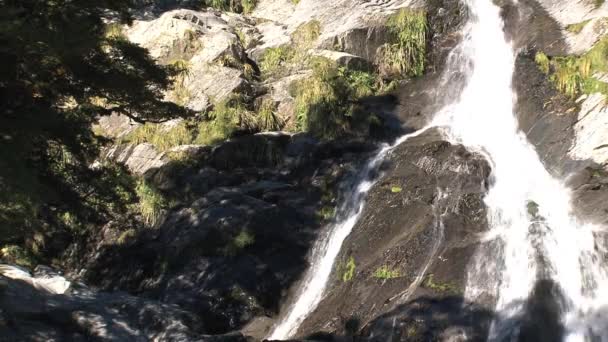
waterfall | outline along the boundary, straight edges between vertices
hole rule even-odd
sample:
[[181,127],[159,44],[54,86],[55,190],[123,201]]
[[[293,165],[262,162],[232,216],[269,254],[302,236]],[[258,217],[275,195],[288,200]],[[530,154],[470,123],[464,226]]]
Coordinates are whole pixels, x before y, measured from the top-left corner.
[[328,227],[326,235],[320,238],[313,248],[310,259],[311,264],[302,281],[294,303],[290,305],[287,312],[267,339],[286,339],[293,336],[304,319],[315,310],[322,298],[336,258],[344,241],[356,224],[365,204],[366,194],[378,178],[376,174],[380,165],[390,151],[408,139],[419,135],[424,132],[426,128],[401,137],[392,145],[385,145],[377,153],[375,157],[370,160],[359,174],[355,183],[356,187],[341,206],[338,211],[336,222]]
[[[496,313],[488,337],[491,341],[516,340],[523,322],[528,300],[536,285],[542,280],[554,283],[553,300],[559,308],[558,324],[563,327],[563,337],[565,341],[608,340],[608,273],[603,262],[608,256],[608,249],[602,241],[603,228],[577,221],[572,212],[571,192],[562,182],[547,171],[534,148],[519,129],[514,109],[516,99],[512,86],[515,63],[515,51],[505,36],[500,10],[491,0],[465,0],[470,10],[470,21],[463,30],[463,40],[450,54],[439,91],[446,101],[453,101],[438,112],[428,127],[439,127],[447,139],[484,155],[492,165],[492,184],[484,200],[488,210],[489,229],[483,236],[469,267],[465,295],[468,302],[491,302]],[[387,153],[413,135],[406,135],[391,146],[384,146],[360,174],[358,185],[340,209],[338,219],[317,242],[310,257],[311,265],[302,280],[294,302],[290,304],[269,339],[285,339],[293,336],[304,319],[315,310],[322,298],[336,258],[344,241],[356,223],[364,207],[365,195],[374,183],[374,175]],[[465,76],[464,86],[454,84],[459,75]]]
[[484,154],[492,165],[492,184],[485,199],[488,210],[489,228],[470,266],[465,297],[473,302],[485,296],[495,299],[496,317],[491,326],[489,340],[510,340],[517,337],[524,317],[526,302],[538,281],[551,281],[556,287],[554,299],[560,310],[559,324],[564,328],[563,338],[569,342],[601,337],[603,341],[608,341],[607,317],[600,318],[608,312],[608,277],[601,261],[606,257],[606,251],[598,234],[601,228],[577,221],[572,212],[570,190],[546,170],[533,147],[519,129],[514,112],[515,95],[512,89],[515,55],[511,44],[506,40],[499,8],[488,0],[467,0],[472,21],[465,27],[463,40],[453,52],[461,57],[449,59],[460,63],[448,67],[467,76],[466,84],[458,100],[437,113],[433,123],[441,127],[448,139]]

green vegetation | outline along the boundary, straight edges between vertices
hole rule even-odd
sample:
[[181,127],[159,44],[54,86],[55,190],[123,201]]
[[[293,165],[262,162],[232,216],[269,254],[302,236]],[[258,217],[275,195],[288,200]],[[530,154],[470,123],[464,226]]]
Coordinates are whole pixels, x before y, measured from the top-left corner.
[[585,26],[590,22],[590,20],[586,20],[584,21],[579,23],[573,24],[566,26],[566,30],[572,33],[576,34],[580,33]]
[[399,186],[392,186],[391,188],[391,192],[394,193],[398,193],[402,192],[402,188]]
[[187,122],[183,121],[171,127],[167,127],[160,124],[147,123],[137,128],[122,139],[123,142],[127,142],[135,144],[149,143],[155,146],[156,149],[160,151],[166,151],[176,146],[190,144],[193,139],[192,131],[188,126]]
[[139,200],[138,208],[144,222],[149,226],[153,226],[158,223],[163,214],[163,211],[168,208],[168,203],[164,196],[150,184],[144,180],[139,180],[136,189],[136,193]]
[[128,243],[133,240],[136,236],[136,230],[131,228],[126,230],[121,233],[117,239],[117,244],[122,245],[124,245]]
[[422,286],[437,292],[446,293],[458,293],[459,291],[457,287],[451,284],[447,283],[443,283],[437,282],[434,280],[434,276],[433,274],[429,274],[425,279],[423,282]]
[[[378,78],[367,72],[352,70],[336,66],[333,62],[323,58],[316,58],[310,61],[314,72],[311,77],[295,82],[291,87],[291,92],[295,99],[295,110],[297,122],[297,129],[301,131],[308,131],[321,138],[332,139],[354,130],[369,127],[370,122],[357,117],[360,113],[358,106],[358,101],[361,97],[381,93],[385,88],[384,83]],[[366,118],[371,121],[372,116]]]
[[266,78],[272,75],[277,74],[279,70],[287,64],[292,62],[295,54],[295,50],[291,46],[287,45],[271,48],[266,49],[263,54],[260,60],[259,66],[263,76]]
[[593,1],[593,5],[594,5],[596,9],[600,7],[604,4],[605,0],[591,0]]
[[559,91],[572,98],[582,94],[598,93],[608,94],[608,84],[600,81],[595,78],[596,73],[604,73],[608,72],[608,37],[603,37],[593,48],[583,55],[579,56],[552,57],[548,57],[542,52],[538,52],[535,59],[538,64],[541,71],[550,75],[551,80]]
[[291,0],[291,1],[294,5],[298,5],[300,1],[301,0]]
[[223,255],[228,256],[234,256],[240,253],[246,248],[253,245],[255,242],[255,237],[249,230],[243,229],[235,236],[228,243],[222,250]]
[[533,218],[538,218],[538,205],[536,202],[532,201],[528,201],[528,202],[526,205],[526,207],[528,211],[528,215]]
[[245,111],[244,107],[238,102],[228,100],[220,103],[210,112],[208,114],[208,120],[201,121],[198,125],[197,132],[194,142],[195,144],[204,145],[210,145],[227,138],[235,132],[239,126],[239,119],[241,112]]
[[255,237],[247,230],[242,230],[234,239],[234,244],[238,249],[242,249],[249,246],[254,244],[255,240]]
[[313,20],[302,24],[291,34],[291,38],[293,43],[297,49],[304,49],[311,48],[314,43],[321,34],[321,23],[317,20]]
[[327,205],[322,207],[318,210],[316,214],[318,218],[324,221],[330,220],[331,219],[335,216],[336,210],[335,206],[331,206]]
[[387,23],[389,32],[392,36],[391,43],[384,45],[378,61],[382,71],[386,74],[394,76],[420,76],[424,71],[426,60],[427,30],[428,28],[426,11],[420,10],[415,10],[404,8],[390,18]]
[[535,56],[535,60],[538,65],[539,69],[545,74],[548,74],[550,70],[550,61],[547,55],[542,52],[538,52]]
[[[120,26],[131,22],[129,2],[109,0],[87,1],[24,0],[0,2],[0,38],[2,42],[0,70],[2,77],[0,91],[3,95],[3,114],[0,119],[0,243],[24,246],[36,236],[50,236],[42,233],[68,229],[70,234],[87,227],[98,226],[127,212],[134,189],[133,181],[124,176],[124,170],[113,165],[103,165],[93,168],[89,167],[97,158],[100,148],[109,141],[93,132],[92,125],[100,117],[115,113],[125,115],[138,122],[160,122],[179,117],[188,117],[194,114],[174,103],[164,101],[164,94],[171,89],[173,77],[179,73],[174,66],[158,66],[145,49],[125,40]],[[110,10],[121,20],[106,26],[101,17]]]
[[297,64],[306,64],[308,58],[307,53],[319,36],[321,32],[321,25],[319,21],[314,20],[300,25],[291,35],[292,43],[290,44],[266,49],[260,60],[259,66],[263,77],[266,78],[273,76],[282,75],[291,66]]
[[274,101],[269,98],[265,98],[261,103],[257,111],[258,119],[258,126],[260,130],[265,131],[274,131],[279,130],[283,127],[283,122],[276,112],[276,106]]
[[242,13],[247,14],[251,13],[257,4],[257,0],[202,0],[203,6],[211,7],[218,10],[227,11],[231,11],[237,13]]
[[345,282],[351,281],[354,278],[356,265],[355,262],[354,258],[351,256],[348,261],[345,267],[347,267],[346,268],[342,276],[342,280]]
[[391,269],[387,266],[385,265],[376,269],[372,276],[375,278],[382,279],[392,279],[397,278],[401,276],[399,271],[395,269]]
[[23,267],[32,268],[37,265],[36,259],[30,252],[23,248],[19,246],[15,245],[7,245],[0,249],[0,257],[6,262],[12,263]]

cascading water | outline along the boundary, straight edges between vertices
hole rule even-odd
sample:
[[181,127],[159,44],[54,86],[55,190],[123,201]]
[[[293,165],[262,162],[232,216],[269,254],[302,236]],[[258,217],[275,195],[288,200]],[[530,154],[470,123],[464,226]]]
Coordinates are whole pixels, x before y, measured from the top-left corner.
[[470,301],[478,300],[482,293],[496,299],[496,318],[491,327],[489,340],[505,340],[517,337],[527,298],[538,281],[549,279],[557,285],[561,298],[556,298],[562,312],[561,322],[565,329],[565,339],[571,341],[600,336],[608,341],[608,332],[597,317],[608,300],[608,277],[601,261],[605,250],[597,250],[601,242],[595,237],[596,227],[578,222],[572,214],[570,191],[547,171],[523,133],[519,131],[514,111],[515,96],[511,88],[515,55],[512,47],[506,40],[499,8],[489,0],[467,0],[472,21],[466,27],[463,41],[454,52],[469,61],[450,66],[467,75],[466,85],[458,101],[446,107],[437,114],[433,123],[444,128],[444,132],[449,139],[485,154],[491,162],[493,183],[485,199],[489,214],[489,230],[470,267],[466,295]]
[[304,277],[295,302],[290,307],[288,312],[274,329],[268,339],[286,339],[296,333],[299,326],[309,313],[315,310],[321,300],[335,260],[339,252],[343,242],[350,233],[361,213],[365,203],[365,197],[368,191],[374,184],[376,180],[375,173],[387,154],[393,149],[409,138],[422,134],[426,129],[422,129],[416,132],[401,137],[391,146],[385,145],[373,159],[369,161],[359,176],[356,188],[339,209],[336,223],[329,227],[327,235],[322,238],[316,243],[311,256],[311,264]]
[[[450,55],[444,76],[444,83],[440,89],[449,98],[458,98],[438,112],[429,127],[440,127],[447,138],[455,143],[460,143],[486,156],[492,166],[492,185],[485,199],[488,210],[489,231],[482,238],[469,270],[465,296],[471,303],[488,297],[495,301],[496,316],[489,333],[489,340],[512,340],[517,338],[527,299],[538,281],[549,279],[556,284],[559,294],[555,299],[561,310],[561,324],[565,327],[564,340],[571,341],[595,340],[608,341],[608,273],[602,261],[608,257],[608,251],[601,240],[599,227],[578,222],[572,213],[570,190],[546,170],[533,147],[519,130],[514,111],[515,96],[512,89],[515,54],[512,45],[506,40],[499,8],[489,0],[466,0],[472,18],[463,31],[463,40]],[[309,313],[315,310],[321,300],[335,260],[343,242],[355,224],[363,208],[365,195],[375,181],[370,178],[389,151],[412,135],[402,137],[392,146],[384,147],[361,174],[361,181],[339,212],[345,213],[342,220],[328,228],[328,234],[318,241],[311,256],[311,265],[304,278],[296,299],[269,338],[284,339],[292,336]],[[464,89],[450,84],[453,75],[464,75],[466,80]]]

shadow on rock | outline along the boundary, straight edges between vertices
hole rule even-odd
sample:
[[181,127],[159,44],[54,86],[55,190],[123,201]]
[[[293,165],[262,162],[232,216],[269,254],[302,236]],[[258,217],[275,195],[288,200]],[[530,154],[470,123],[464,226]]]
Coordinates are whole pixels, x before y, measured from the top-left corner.
[[194,314],[201,320],[204,333],[219,334],[241,328],[255,317],[273,316],[291,287],[308,266],[307,255],[320,229],[332,218],[337,201],[336,195],[352,186],[351,177],[375,149],[375,143],[354,139],[323,143],[304,135],[290,135],[273,133],[239,137],[213,148],[202,147],[190,152],[190,159],[172,162],[146,174],[147,182],[164,195],[171,206],[153,228],[137,229],[109,224],[90,241],[80,247],[81,253],[78,268],[88,270],[82,275],[86,283],[108,290],[121,290],[165,303],[178,305],[182,309]]

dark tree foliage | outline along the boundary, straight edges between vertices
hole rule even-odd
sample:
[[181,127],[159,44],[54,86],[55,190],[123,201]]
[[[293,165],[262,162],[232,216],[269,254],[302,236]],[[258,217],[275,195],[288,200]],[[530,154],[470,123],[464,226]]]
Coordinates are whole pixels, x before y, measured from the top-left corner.
[[123,0],[0,0],[0,242],[22,241],[26,233],[39,226],[40,222],[73,208],[88,221],[98,219],[114,210],[130,186],[125,181],[120,170],[103,167],[89,168],[104,140],[92,132],[91,125],[101,116],[117,113],[124,114],[139,122],[160,122],[177,117],[191,115],[184,108],[162,100],[162,92],[171,87],[171,78],[178,70],[156,65],[145,49],[138,47],[116,34],[108,34],[106,20],[110,18],[121,23],[129,23],[131,19],[129,13],[130,2]]

